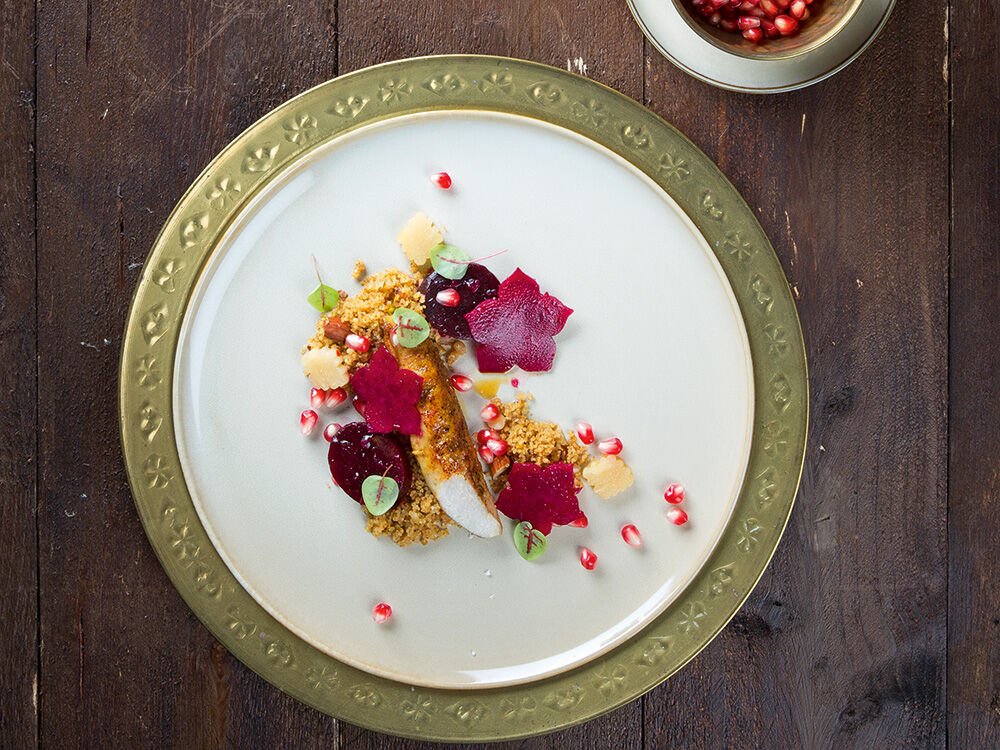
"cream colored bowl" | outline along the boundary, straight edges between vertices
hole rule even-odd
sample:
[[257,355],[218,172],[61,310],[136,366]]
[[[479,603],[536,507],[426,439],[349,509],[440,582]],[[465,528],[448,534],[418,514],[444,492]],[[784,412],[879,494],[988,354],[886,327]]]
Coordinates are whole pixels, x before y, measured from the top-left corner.
[[688,0],[627,0],[632,12],[647,38],[674,64],[699,79],[722,88],[753,93],[772,93],[805,87],[833,75],[858,57],[874,39],[885,24],[894,5],[894,0],[817,0],[821,5],[814,18],[810,19],[797,36],[767,40],[762,44],[754,44],[736,34],[717,29],[692,14]]

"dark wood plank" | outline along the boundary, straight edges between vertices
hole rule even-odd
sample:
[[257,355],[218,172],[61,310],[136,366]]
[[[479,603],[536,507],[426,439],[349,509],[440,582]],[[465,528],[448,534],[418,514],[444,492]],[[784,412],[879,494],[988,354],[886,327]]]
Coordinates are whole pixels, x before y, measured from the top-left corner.
[[811,370],[812,423],[803,484],[787,533],[770,568],[750,600],[720,638],[682,672],[648,697],[645,734],[650,747],[939,747],[945,745],[947,380],[948,104],[944,77],[946,9],[934,0],[915,0],[897,9],[880,39],[863,57],[833,79],[796,93],[756,97],[719,91],[690,79],[650,50],[646,92],[653,108],[679,127],[720,164],[756,212],[777,249],[799,302]]
[[31,747],[37,740],[37,686],[38,662],[37,614],[36,476],[37,464],[36,425],[36,350],[34,170],[34,6],[25,0],[0,0],[0,145],[0,499],[3,503],[0,519],[0,586],[5,599],[0,612],[0,737],[0,745]]
[[950,358],[949,587],[948,736],[951,747],[1000,747],[1000,557],[997,553],[998,511],[1000,504],[1000,340],[995,332],[1000,313],[1000,128],[1000,50],[983,29],[995,29],[1000,23],[998,4],[983,1],[951,3],[951,49],[949,69],[952,99],[951,179],[952,217],[950,310]]
[[46,746],[184,747],[337,745],[337,723],[276,691],[225,654],[188,610],[163,573],[144,536],[126,484],[117,434],[117,360],[127,306],[141,263],[167,214],[198,171],[239,131],[284,99],[335,74],[334,3],[319,0],[280,5],[262,0],[166,3],[55,0],[39,4],[38,147],[40,353],[41,495],[40,538],[42,666],[41,737]]
[[[505,55],[525,58],[581,72],[637,99],[642,99],[642,37],[623,2],[610,3],[599,0],[516,0],[499,4],[488,0],[425,2],[414,0],[338,0],[340,71],[344,73],[386,60],[412,56],[461,52]],[[640,746],[642,702],[638,701],[612,714],[580,727],[522,743],[526,747],[628,748]],[[418,748],[432,745],[401,740],[343,725],[344,746],[371,748]]]

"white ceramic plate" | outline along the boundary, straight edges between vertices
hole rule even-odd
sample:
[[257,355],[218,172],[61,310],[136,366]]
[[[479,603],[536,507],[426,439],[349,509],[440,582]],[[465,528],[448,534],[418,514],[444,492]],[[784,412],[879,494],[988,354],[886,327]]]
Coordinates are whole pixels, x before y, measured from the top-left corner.
[[[177,439],[184,474],[204,526],[232,572],[261,605],[310,644],[351,665],[404,682],[435,687],[486,687],[526,682],[567,670],[623,642],[664,609],[698,571],[726,525],[742,483],[751,439],[753,379],[746,334],[732,291],[706,242],[672,200],[642,173],[603,147],[559,127],[512,115],[447,111],[392,119],[335,139],[300,160],[266,187],[232,225],[202,275],[184,321],[174,375]],[[308,385],[299,368],[299,352],[317,317],[304,298],[315,285],[310,256],[315,253],[329,283],[350,291],[353,260],[361,257],[371,270],[405,265],[394,235],[416,211],[424,211],[447,229],[447,240],[478,256],[506,248],[509,252],[487,262],[501,280],[518,265],[575,311],[558,341],[558,355],[551,373],[520,377],[522,390],[535,394],[534,415],[569,427],[581,418],[593,423],[599,436],[620,435],[637,481],[631,491],[605,502],[585,488],[580,503],[590,520],[588,529],[556,528],[543,558],[528,564],[516,554],[509,536],[478,540],[457,528],[443,541],[404,549],[366,534],[362,510],[330,482],[324,441],[300,436],[297,415],[308,406]],[[678,528],[666,521],[662,489],[671,480],[685,483],[690,524]],[[394,615],[388,626],[374,626],[370,611],[378,600],[392,604]],[[635,522],[644,537],[641,550],[625,546],[618,529]],[[589,573],[577,561],[581,544],[597,552],[599,565]],[[449,192],[433,187],[427,176],[443,168],[456,184]],[[483,400],[471,394],[468,413],[475,414]],[[328,421],[356,419],[349,407]]]
[[838,72],[859,56],[877,35],[887,21],[895,0],[862,0],[855,12],[831,25],[832,37],[821,45],[808,47],[790,53],[737,55],[697,31],[697,23],[688,12],[687,0],[627,0],[633,15],[646,36],[660,52],[681,69],[706,82],[724,88],[753,93],[769,93],[797,89],[820,81]]

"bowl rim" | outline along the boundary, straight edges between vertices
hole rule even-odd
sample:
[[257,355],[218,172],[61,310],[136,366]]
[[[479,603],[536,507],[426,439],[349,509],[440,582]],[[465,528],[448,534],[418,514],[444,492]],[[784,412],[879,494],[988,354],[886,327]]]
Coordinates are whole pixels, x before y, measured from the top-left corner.
[[[827,70],[800,81],[770,86],[747,86],[716,79],[684,63],[658,40],[636,6],[637,0],[625,0],[631,13],[647,41],[675,66],[694,78],[718,88],[742,93],[765,94],[788,92],[807,87],[829,78],[842,70],[864,53],[884,29],[896,4],[896,0],[888,0],[882,16],[872,30],[857,48]],[[681,4],[680,0],[673,0],[672,4],[679,15],[683,16],[699,39],[737,60],[750,60],[763,64],[782,62],[814,52],[825,44],[809,44],[795,54],[779,55],[750,55],[738,54],[731,48],[722,46],[702,30],[694,27],[695,21]],[[860,0],[853,5],[853,9],[837,27],[817,41],[828,41],[838,34],[855,18],[864,3]]]

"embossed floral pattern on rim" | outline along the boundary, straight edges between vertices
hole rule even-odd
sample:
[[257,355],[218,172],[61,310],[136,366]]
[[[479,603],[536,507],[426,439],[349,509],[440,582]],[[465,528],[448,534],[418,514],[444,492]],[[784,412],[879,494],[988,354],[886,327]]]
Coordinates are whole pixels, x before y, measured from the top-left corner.
[[[168,218],[145,264],[128,314],[120,370],[120,427],[126,466],[136,505],[153,548],[176,588],[201,621],[233,655],[281,690],[318,709],[364,727],[404,736],[445,741],[513,739],[558,730],[613,710],[656,686],[693,658],[735,614],[763,572],[788,521],[801,473],[807,429],[808,391],[804,345],[794,302],[778,259],[752,212],[718,168],[682,134],[634,101],[589,79],[540,64],[507,58],[462,55],[409,59],[364,69],[313,88],[273,110],[229,144],[201,173]],[[673,197],[706,237],[732,285],[746,323],[756,383],[754,434],[746,479],[731,520],[709,560],[682,595],[657,620],[623,646],[574,670],[531,684],[483,691],[419,690],[344,665],[301,640],[276,621],[240,586],[218,555],[199,521],[180,470],[174,433],[170,383],[181,320],[198,277],[215,244],[246,202],[281,170],[319,144],[366,124],[416,112],[459,109],[491,110],[535,118],[567,128],[604,145],[641,169]]]

